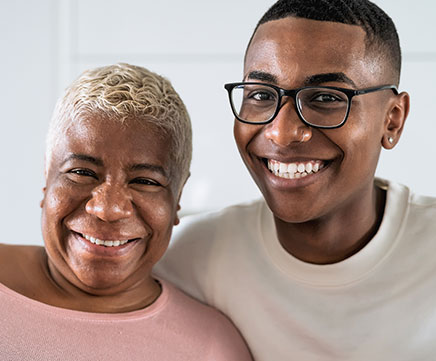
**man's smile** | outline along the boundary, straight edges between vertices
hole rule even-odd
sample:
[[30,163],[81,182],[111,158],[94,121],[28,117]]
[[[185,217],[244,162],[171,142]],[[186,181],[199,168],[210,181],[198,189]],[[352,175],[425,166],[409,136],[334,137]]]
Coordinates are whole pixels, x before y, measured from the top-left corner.
[[305,177],[311,174],[316,173],[320,170],[325,167],[325,161],[319,160],[315,160],[296,162],[285,163],[277,160],[271,159],[267,159],[267,166],[270,171],[275,175],[282,178],[292,179]]

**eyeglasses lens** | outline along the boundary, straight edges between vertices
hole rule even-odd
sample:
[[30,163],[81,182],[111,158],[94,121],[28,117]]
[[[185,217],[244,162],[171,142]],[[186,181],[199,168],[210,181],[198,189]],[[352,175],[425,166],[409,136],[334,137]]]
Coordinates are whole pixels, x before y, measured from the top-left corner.
[[297,106],[303,118],[311,125],[325,127],[337,126],[343,122],[346,116],[348,109],[348,97],[342,92],[334,89],[322,88],[304,88],[298,92],[296,97],[297,101]]
[[248,122],[257,123],[265,122],[271,119],[275,113],[279,96],[275,89],[267,86],[257,85],[241,85],[234,88],[232,92],[232,101],[233,109],[240,119]]
[[[309,87],[300,90],[296,95],[296,105],[301,116],[308,123],[313,126],[328,127],[336,126],[342,123],[346,116],[348,109],[348,99],[347,95],[340,91],[334,89]],[[233,108],[238,117],[246,122],[257,123],[268,122],[275,114],[279,105],[279,94],[276,89],[265,85],[240,85],[234,88],[232,92],[232,102]]]

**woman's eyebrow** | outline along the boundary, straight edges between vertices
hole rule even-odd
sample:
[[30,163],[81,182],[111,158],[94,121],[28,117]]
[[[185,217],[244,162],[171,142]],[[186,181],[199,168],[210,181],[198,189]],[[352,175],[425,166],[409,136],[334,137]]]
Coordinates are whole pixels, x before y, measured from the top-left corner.
[[168,175],[164,168],[161,166],[151,164],[147,163],[137,163],[139,164],[134,164],[129,168],[133,171],[136,171],[147,170],[159,173],[163,175],[164,177],[168,178]]
[[71,160],[79,160],[91,163],[97,166],[102,166],[104,165],[103,161],[99,158],[96,158],[92,156],[84,154],[80,154],[72,153],[63,161],[62,165],[66,163]]

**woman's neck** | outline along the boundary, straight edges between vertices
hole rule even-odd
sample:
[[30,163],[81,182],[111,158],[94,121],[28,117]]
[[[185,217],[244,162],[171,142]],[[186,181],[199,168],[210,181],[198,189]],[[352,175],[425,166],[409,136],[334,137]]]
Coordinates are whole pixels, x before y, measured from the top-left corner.
[[153,303],[160,295],[162,290],[159,282],[149,275],[145,275],[138,280],[124,285],[115,286],[113,289],[97,290],[93,290],[86,287],[79,287],[71,282],[55,268],[46,255],[44,260],[42,260],[43,271],[46,277],[46,291],[45,295],[41,295],[39,300],[44,303],[63,308],[86,312],[101,313],[120,313],[133,311],[145,308]]

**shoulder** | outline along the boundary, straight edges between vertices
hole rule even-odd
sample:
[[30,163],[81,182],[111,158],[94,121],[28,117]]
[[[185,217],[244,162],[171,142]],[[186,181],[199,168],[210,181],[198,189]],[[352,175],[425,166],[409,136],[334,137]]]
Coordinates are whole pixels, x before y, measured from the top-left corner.
[[230,320],[219,311],[198,301],[187,295],[167,281],[162,282],[168,293],[168,317],[171,317],[173,326],[180,327],[180,329],[188,339],[193,340],[201,346],[205,353],[204,360],[225,361],[240,361],[251,360],[250,354],[243,338]]
[[258,209],[263,205],[262,201],[253,201],[253,202],[232,206],[219,211],[183,217],[180,224],[174,228],[170,246],[162,258],[153,269],[159,276],[172,282],[189,294],[205,302],[206,295],[212,286],[213,280],[214,266],[225,250],[227,243],[242,242],[246,234],[246,230],[252,228],[253,222],[252,217],[258,213]]
[[234,230],[235,224],[238,225],[242,224],[246,221],[256,217],[260,209],[265,203],[263,199],[260,199],[249,202],[230,206],[218,211],[204,213],[187,216],[182,218],[179,226],[175,227],[172,243],[180,242],[181,238],[185,242],[198,242],[198,237],[205,237],[209,238],[218,232],[222,232],[231,228]]
[[45,254],[44,248],[39,246],[28,246],[16,245],[0,244],[0,283],[20,293],[22,288],[25,287],[26,280],[30,280],[29,275],[36,275],[40,269],[40,265]]
[[434,242],[434,235],[436,231],[436,197],[420,195],[413,192],[406,186],[393,182],[383,181],[387,190],[387,198],[381,230],[385,230],[385,235],[399,234],[401,240],[408,241],[402,244],[412,245],[411,240],[414,240],[415,247],[418,240],[425,243],[429,246],[436,247],[436,242]]
[[436,210],[436,197],[428,196],[412,193],[410,199],[410,204],[417,207],[424,208],[429,210],[434,211]]
[[420,228],[422,232],[426,231],[429,235],[432,234],[432,239],[436,230],[436,198],[434,197],[420,195],[411,193],[409,203],[408,219],[410,224]]
[[3,266],[14,266],[11,268],[16,268],[29,263],[30,261],[39,256],[43,248],[38,246],[32,246],[16,245],[4,244],[0,243],[0,262],[2,265],[1,271],[7,268]]
[[418,194],[410,190],[407,186],[399,184],[394,182],[377,179],[377,184],[388,191],[388,201],[395,203],[397,209],[402,209],[407,210],[409,214],[417,211],[420,212],[427,212],[433,214],[436,212],[436,197],[429,196]]

